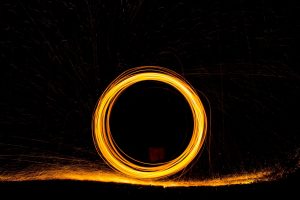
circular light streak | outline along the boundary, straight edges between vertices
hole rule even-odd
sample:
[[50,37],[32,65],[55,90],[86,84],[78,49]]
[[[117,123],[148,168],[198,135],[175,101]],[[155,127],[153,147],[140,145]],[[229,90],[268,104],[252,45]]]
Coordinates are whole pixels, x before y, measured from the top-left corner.
[[[163,178],[174,174],[185,168],[197,155],[203,145],[205,139],[207,126],[207,119],[204,107],[194,88],[181,76],[173,71],[165,68],[152,66],[144,66],[127,70],[116,78],[106,89],[101,96],[94,112],[92,126],[94,143],[99,154],[106,162],[109,166],[118,171],[133,178],[142,179],[152,179]],[[139,161],[127,155],[120,149],[114,140],[110,128],[110,115],[114,104],[123,91],[132,85],[142,81],[158,81],[170,85],[180,92],[184,97],[189,105],[192,112],[194,122],[193,125],[193,130],[191,139],[185,150],[176,158],[166,162],[160,163],[148,163]]]

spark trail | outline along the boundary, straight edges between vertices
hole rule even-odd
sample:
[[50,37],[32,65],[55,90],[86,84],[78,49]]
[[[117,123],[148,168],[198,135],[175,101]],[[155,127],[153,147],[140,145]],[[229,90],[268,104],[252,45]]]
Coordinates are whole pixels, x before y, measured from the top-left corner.
[[[43,180],[63,180],[92,181],[108,183],[117,183],[149,186],[172,187],[212,187],[255,183],[265,181],[270,181],[278,179],[289,173],[299,169],[299,153],[296,156],[297,163],[294,170],[289,170],[282,168],[267,168],[248,172],[246,171],[238,173],[209,177],[210,178],[188,177],[178,176],[174,178],[166,178],[184,169],[190,164],[200,151],[206,136],[207,120],[204,107],[194,88],[182,77],[173,71],[159,67],[139,67],[124,72],[113,81],[104,92],[100,98],[94,113],[93,124],[93,137],[96,148],[99,154],[114,171],[102,167],[94,162],[86,162],[79,164],[72,163],[68,165],[60,164],[55,164],[51,166],[44,164],[20,171],[0,171],[0,182],[26,181]],[[167,162],[154,164],[142,162],[134,159],[125,154],[118,146],[114,140],[110,131],[109,120],[111,110],[115,102],[124,90],[134,84],[141,81],[156,81],[165,83],[171,85],[176,89],[184,96],[192,111],[194,122],[192,137],[187,147],[179,157]],[[74,160],[74,162],[82,162],[79,160]]]
[[[183,77],[171,70],[165,68],[153,66],[144,66],[127,70],[115,79],[102,94],[95,109],[93,121],[93,137],[96,148],[100,156],[106,161],[109,166],[118,171],[133,178],[142,179],[149,179],[164,178],[180,171],[187,167],[198,154],[205,140],[207,127],[207,119],[204,107],[196,91]],[[113,105],[124,90],[132,85],[144,81],[158,81],[172,86],[182,94],[189,105],[192,112],[194,124],[191,140],[185,150],[175,159],[162,163],[150,163],[142,162],[130,157],[118,147],[112,136],[110,129],[110,116]]]
[[15,181],[54,180],[65,180],[88,181],[92,181],[108,183],[117,183],[137,185],[151,186],[172,187],[199,187],[204,186],[209,187],[224,186],[229,185],[250,184],[259,182],[263,181],[267,181],[275,179],[274,173],[271,169],[267,169],[255,172],[235,174],[231,174],[219,177],[210,178],[206,179],[180,180],[144,180],[131,178],[118,173],[106,170],[103,170],[89,166],[82,167],[74,166],[64,166],[62,167],[57,167],[45,169],[44,170],[38,169],[28,170],[15,173],[7,174],[0,174],[0,181],[4,182],[8,181],[12,182]]

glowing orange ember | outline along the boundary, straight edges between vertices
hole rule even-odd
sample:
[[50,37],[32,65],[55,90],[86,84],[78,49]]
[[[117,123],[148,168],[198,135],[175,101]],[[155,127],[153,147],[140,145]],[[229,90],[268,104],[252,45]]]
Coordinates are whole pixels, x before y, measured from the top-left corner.
[[[98,152],[103,158],[109,166],[118,171],[133,178],[142,179],[151,179],[167,177],[176,173],[183,169],[196,157],[202,146],[205,139],[207,126],[207,119],[204,107],[196,91],[183,77],[171,70],[160,67],[149,66],[147,67],[140,67],[131,69],[126,71],[116,78],[107,88],[101,96],[96,107],[93,118],[93,136],[95,145]],[[123,91],[132,85],[142,81],[156,81],[164,83],[173,87],[183,95],[189,105],[192,112],[194,122],[192,136],[187,148],[175,159],[162,163],[155,163],[157,164],[142,162],[134,159],[130,157],[119,148],[112,136],[110,129],[110,115],[114,104]]]

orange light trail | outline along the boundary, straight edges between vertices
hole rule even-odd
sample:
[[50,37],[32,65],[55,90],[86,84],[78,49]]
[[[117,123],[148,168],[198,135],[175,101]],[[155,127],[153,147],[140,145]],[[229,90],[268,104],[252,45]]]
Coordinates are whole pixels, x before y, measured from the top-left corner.
[[[207,120],[205,111],[200,99],[194,89],[184,78],[172,71],[161,67],[140,67],[126,71],[114,80],[103,93],[98,102],[93,118],[93,137],[96,148],[98,152],[111,168],[121,173],[101,168],[97,163],[85,161],[83,164],[74,164],[68,165],[56,164],[51,167],[45,163],[27,170],[6,172],[1,170],[0,175],[0,182],[34,181],[35,180],[62,180],[93,181],[107,183],[117,183],[148,186],[171,187],[211,187],[235,185],[258,183],[264,181],[270,181],[278,179],[289,173],[293,172],[285,169],[269,168],[254,171],[237,173],[200,179],[202,178],[179,177],[170,179],[164,178],[182,170],[197,156],[203,144],[206,134]],[[193,133],[190,142],[184,152],[178,157],[168,162],[155,164],[140,162],[126,155],[118,146],[115,142],[110,132],[109,121],[110,113],[114,104],[123,91],[130,86],[141,81],[159,81],[171,85],[176,89],[184,96],[192,111],[194,122]],[[295,170],[300,166],[298,161]]]
[[[96,107],[93,118],[93,135],[94,143],[99,154],[107,163],[111,168],[132,178],[141,179],[152,179],[163,178],[174,174],[186,168],[198,154],[205,140],[207,125],[207,119],[204,107],[196,91],[183,77],[171,70],[160,67],[149,66],[145,67],[138,67],[126,71],[116,78],[106,89],[101,96]],[[194,122],[191,140],[186,148],[177,158],[163,163],[150,163],[142,162],[130,157],[118,147],[112,136],[110,129],[110,115],[114,104],[118,98],[126,89],[132,85],[144,81],[156,81],[164,83],[173,87],[183,95],[189,105],[192,112]]]
[[201,180],[202,179],[188,180],[144,180],[131,178],[118,173],[98,169],[91,167],[65,166],[60,168],[58,167],[41,170],[29,170],[17,173],[9,174],[4,174],[0,175],[0,181],[4,182],[5,181],[15,182],[19,181],[50,180],[67,180],[88,181],[92,181],[108,183],[116,183],[136,185],[150,186],[171,187],[212,187],[233,185],[250,184],[265,181],[275,180],[274,171],[267,169],[250,173],[233,174],[219,177],[215,177]]

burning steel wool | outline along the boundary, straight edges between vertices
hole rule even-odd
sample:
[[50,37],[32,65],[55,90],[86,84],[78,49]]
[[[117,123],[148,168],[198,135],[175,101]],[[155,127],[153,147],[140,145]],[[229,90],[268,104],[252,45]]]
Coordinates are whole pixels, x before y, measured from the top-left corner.
[[[29,161],[38,164],[28,169],[3,172],[0,175],[0,181],[22,181],[45,180],[68,180],[91,181],[118,183],[151,186],[175,187],[223,186],[230,185],[249,184],[277,179],[299,168],[299,161],[294,169],[277,168],[263,168],[253,171],[246,171],[203,178],[191,177],[185,177],[182,172],[193,162],[201,150],[205,141],[207,134],[208,121],[204,106],[195,89],[180,75],[171,70],[165,68],[153,66],[144,66],[135,68],[126,71],[117,77],[106,89],[101,96],[94,112],[92,125],[94,144],[99,154],[112,170],[108,169],[104,166],[90,161],[84,160],[70,159],[63,157],[47,157],[58,160],[69,160],[72,164],[63,164],[59,163],[51,165],[41,162],[29,160],[32,159],[38,159],[38,156],[23,155],[26,159],[18,159],[18,161]],[[112,109],[118,98],[127,88],[139,82],[145,81],[154,81],[163,83],[171,86],[181,93],[188,104],[193,117],[193,129],[191,138],[185,150],[177,157],[166,162],[154,163],[149,163],[138,160],[129,156],[119,147],[114,138],[110,128],[110,117]]]
[[[112,168],[133,178],[144,179],[163,178],[176,173],[183,169],[196,157],[204,142],[206,134],[207,120],[205,110],[203,105],[195,90],[185,79],[178,74],[170,70],[160,67],[139,67],[126,71],[116,78],[108,87],[100,98],[94,114],[93,129],[94,142],[99,153]],[[110,115],[112,108],[118,97],[124,90],[132,85],[142,81],[159,81],[170,85],[179,91],[185,98],[191,109],[194,121],[193,132],[191,139],[186,149],[176,159],[162,163],[157,164],[142,162],[130,157],[118,147],[112,136],[109,125],[110,125]]]

